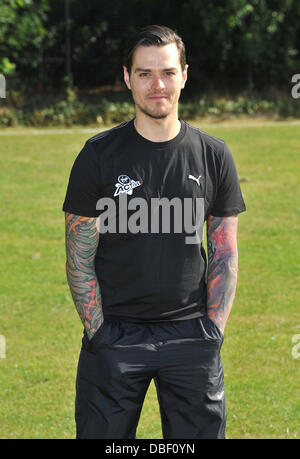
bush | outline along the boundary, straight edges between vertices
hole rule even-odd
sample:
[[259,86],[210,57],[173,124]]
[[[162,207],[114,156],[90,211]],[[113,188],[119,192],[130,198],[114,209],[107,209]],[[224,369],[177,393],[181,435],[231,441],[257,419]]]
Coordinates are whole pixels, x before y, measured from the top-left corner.
[[1,126],[3,127],[14,126],[18,125],[18,119],[16,111],[14,109],[6,107],[2,108],[0,108],[0,128]]
[[[65,126],[99,124],[108,125],[118,123],[132,119],[135,115],[135,107],[133,102],[118,102],[109,100],[105,98],[101,99],[99,103],[88,104],[78,100],[76,93],[72,90],[67,90],[64,98],[45,108],[30,107],[24,104],[24,98],[18,93],[12,94],[10,99],[13,105],[8,107],[0,108],[0,126],[15,126],[19,124],[27,126]],[[179,115],[182,119],[193,120],[209,117],[213,119],[224,119],[228,117],[245,115],[250,116],[264,116],[272,118],[300,117],[300,109],[299,102],[291,98],[279,100],[262,100],[244,96],[240,96],[235,99],[210,99],[204,97],[194,102],[179,104]]]

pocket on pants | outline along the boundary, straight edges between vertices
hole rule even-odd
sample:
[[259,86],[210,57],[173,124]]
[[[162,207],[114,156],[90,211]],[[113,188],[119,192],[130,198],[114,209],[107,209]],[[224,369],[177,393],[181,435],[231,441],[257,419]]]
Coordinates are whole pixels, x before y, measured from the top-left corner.
[[100,350],[104,348],[112,346],[119,338],[121,333],[120,324],[116,321],[105,319],[94,335],[90,341],[88,337],[86,331],[84,331],[84,336],[82,342],[84,349],[90,352],[96,353]]
[[221,330],[211,318],[207,315],[208,320],[210,321],[212,325],[217,331],[222,339],[223,341],[224,337],[224,336]]
[[220,342],[222,345],[224,338],[223,334],[222,332],[212,319],[211,320],[207,314],[198,319],[198,321],[203,338],[208,340]]
[[85,350],[90,351],[91,351],[96,343],[101,343],[103,340],[103,334],[104,326],[104,322],[103,322],[95,333],[91,339],[90,340],[85,329],[84,330],[83,338],[82,339],[82,346]]

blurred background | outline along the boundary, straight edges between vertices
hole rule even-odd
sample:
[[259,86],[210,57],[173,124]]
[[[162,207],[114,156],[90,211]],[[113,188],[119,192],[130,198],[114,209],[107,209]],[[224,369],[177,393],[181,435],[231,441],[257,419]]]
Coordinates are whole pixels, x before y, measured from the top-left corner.
[[78,0],[0,0],[0,73],[6,77],[6,101],[2,103],[0,115],[0,126],[11,126],[21,124],[34,126],[45,125],[107,123],[124,121],[134,113],[129,93],[125,88],[122,76],[122,59],[127,38],[138,28],[150,24],[164,24],[176,30],[185,40],[189,68],[189,79],[181,99],[180,114],[191,119],[208,116],[218,119],[226,117],[243,115],[272,117],[276,119],[289,116],[300,117],[299,104],[291,97],[292,77],[300,71],[300,2],[296,0],[121,0],[90,0],[83,2]]

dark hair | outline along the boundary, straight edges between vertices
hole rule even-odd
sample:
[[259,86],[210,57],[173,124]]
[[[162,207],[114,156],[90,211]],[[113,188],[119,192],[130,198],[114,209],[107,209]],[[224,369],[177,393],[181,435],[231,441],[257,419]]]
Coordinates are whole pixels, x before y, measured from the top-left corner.
[[180,36],[176,32],[169,28],[165,26],[155,25],[151,25],[142,28],[128,41],[124,57],[124,65],[127,69],[130,75],[132,65],[132,61],[133,55],[136,49],[140,46],[163,46],[168,44],[175,43],[177,47],[179,53],[179,57],[182,70],[183,70],[186,64],[185,46]]

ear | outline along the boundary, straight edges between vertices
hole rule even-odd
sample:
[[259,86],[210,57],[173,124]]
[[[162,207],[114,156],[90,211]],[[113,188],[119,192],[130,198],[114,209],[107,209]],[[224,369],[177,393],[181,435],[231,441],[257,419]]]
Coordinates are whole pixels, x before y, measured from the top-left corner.
[[129,73],[128,72],[126,66],[123,66],[124,78],[125,83],[129,90],[131,90],[130,79]]
[[182,73],[183,82],[182,83],[181,89],[183,89],[185,86],[186,80],[187,82],[187,77],[188,65],[185,65],[185,67]]

